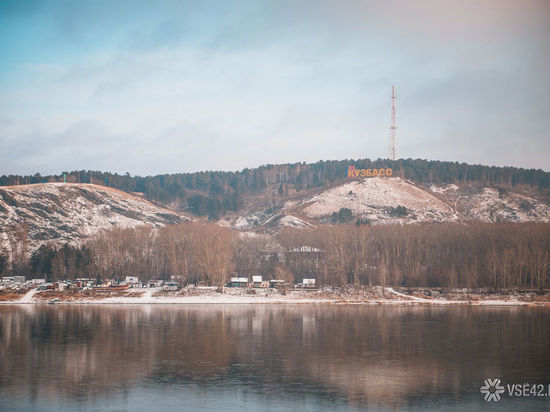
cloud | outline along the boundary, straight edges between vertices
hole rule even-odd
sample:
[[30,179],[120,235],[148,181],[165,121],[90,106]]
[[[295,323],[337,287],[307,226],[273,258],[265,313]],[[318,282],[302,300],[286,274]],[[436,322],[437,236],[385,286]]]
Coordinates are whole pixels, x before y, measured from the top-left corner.
[[96,169],[143,174],[211,169],[237,169],[271,163],[338,158],[383,157],[387,156],[392,83],[397,85],[399,154],[404,157],[420,157],[547,168],[550,95],[548,3],[534,1],[464,2],[432,1],[414,2],[321,1],[216,3],[164,2],[160,8],[143,1],[53,3],[34,12],[20,8],[1,14],[5,39],[30,32],[30,21],[41,27],[44,38],[28,37],[20,51],[6,57],[11,62],[0,71],[0,173],[49,173],[69,169]]

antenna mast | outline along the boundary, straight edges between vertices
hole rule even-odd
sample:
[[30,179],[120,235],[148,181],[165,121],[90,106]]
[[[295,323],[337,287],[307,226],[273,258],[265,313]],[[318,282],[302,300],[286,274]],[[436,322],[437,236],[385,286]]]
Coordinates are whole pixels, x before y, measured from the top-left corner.
[[396,99],[395,92],[395,86],[392,86],[392,113],[391,128],[390,126],[391,131],[390,154],[391,161],[392,160],[397,160],[396,157],[396,123],[395,100]]

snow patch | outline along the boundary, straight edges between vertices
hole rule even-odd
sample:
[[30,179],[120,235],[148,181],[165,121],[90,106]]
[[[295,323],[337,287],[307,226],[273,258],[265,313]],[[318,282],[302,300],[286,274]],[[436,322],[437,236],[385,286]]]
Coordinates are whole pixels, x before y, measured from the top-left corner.
[[279,219],[277,226],[280,227],[296,227],[300,228],[307,227],[311,226],[311,224],[305,221],[294,216],[288,215],[286,215]]
[[28,229],[29,244],[31,251],[50,241],[58,244],[65,243],[77,244],[99,231],[115,227],[130,228],[147,224],[157,227],[170,223],[176,223],[190,219],[182,215],[155,205],[145,200],[115,189],[89,184],[53,183],[0,187],[0,210],[7,210],[0,214],[0,247],[4,246],[9,252],[8,227],[26,225]]
[[343,208],[347,208],[351,210],[354,216],[368,217],[375,220],[400,220],[388,212],[401,205],[409,211],[408,215],[401,220],[408,221],[453,221],[457,219],[453,209],[430,193],[415,186],[399,178],[383,178],[377,177],[347,183],[328,190],[312,198],[309,205],[303,211],[308,216],[318,218],[329,216]]

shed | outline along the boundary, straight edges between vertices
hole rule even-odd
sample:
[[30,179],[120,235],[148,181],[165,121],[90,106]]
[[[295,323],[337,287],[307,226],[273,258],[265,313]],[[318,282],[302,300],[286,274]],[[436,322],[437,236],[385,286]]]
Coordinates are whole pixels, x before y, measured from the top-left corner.
[[303,286],[306,287],[315,287],[316,280],[313,278],[304,278],[302,282]]
[[168,282],[164,284],[163,289],[165,291],[177,291],[179,288],[179,284],[176,282]]

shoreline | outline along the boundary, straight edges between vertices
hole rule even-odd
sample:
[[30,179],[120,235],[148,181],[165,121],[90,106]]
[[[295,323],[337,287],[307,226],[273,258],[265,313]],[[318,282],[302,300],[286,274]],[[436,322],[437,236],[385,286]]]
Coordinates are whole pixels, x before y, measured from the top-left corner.
[[480,298],[478,294],[473,299],[470,294],[466,294],[463,299],[423,297],[398,291],[390,287],[372,287],[357,289],[350,288],[342,292],[325,293],[321,290],[309,291],[291,291],[284,295],[276,291],[269,290],[250,293],[247,289],[226,289],[226,293],[221,293],[209,291],[195,291],[191,294],[164,292],[160,289],[132,290],[122,295],[109,295],[97,294],[83,296],[77,293],[63,292],[41,292],[36,289],[32,289],[18,299],[0,301],[0,305],[41,305],[45,304],[66,305],[205,305],[236,304],[263,304],[320,305],[409,306],[525,306],[550,307],[550,300],[546,293],[543,300],[520,300],[521,296],[496,294],[491,295]]

